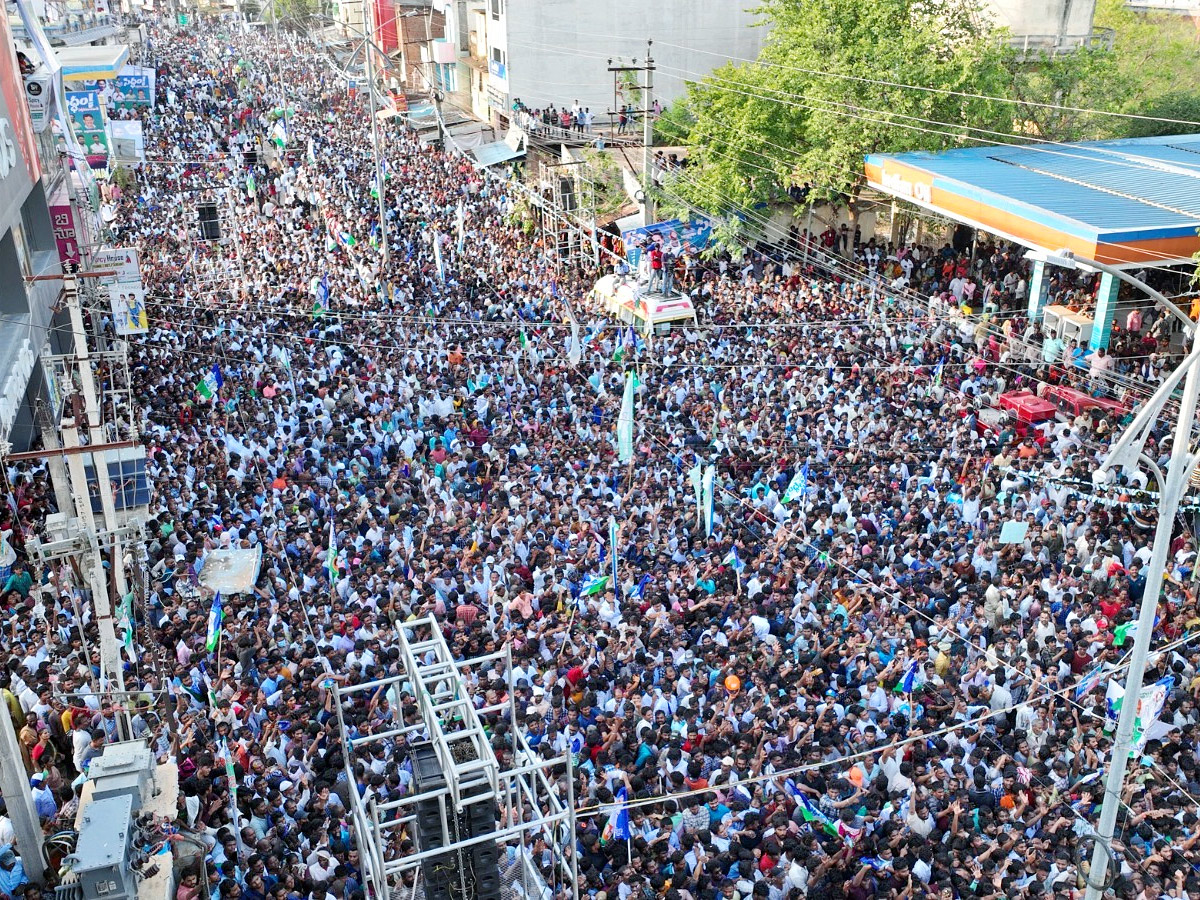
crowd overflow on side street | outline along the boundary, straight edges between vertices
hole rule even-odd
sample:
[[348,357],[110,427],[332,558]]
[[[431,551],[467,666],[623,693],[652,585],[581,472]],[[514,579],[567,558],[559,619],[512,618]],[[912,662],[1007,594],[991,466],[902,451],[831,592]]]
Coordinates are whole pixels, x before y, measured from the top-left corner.
[[[579,895],[594,900],[791,900],[795,898],[1081,898],[1091,841],[1154,530],[1155,497],[1144,482],[1092,478],[1114,436],[1178,358],[1164,320],[1144,310],[1109,357],[1046,338],[1026,317],[1026,263],[1011,247],[893,247],[830,230],[801,255],[719,254],[668,259],[700,318],[651,342],[604,315],[589,290],[606,269],[564,267],[521,223],[528,190],[505,172],[478,169],[456,146],[430,147],[398,119],[383,127],[385,224],[379,222],[367,108],[308,39],[213,21],[152,29],[144,60],[157,69],[157,105],[119,113],[145,122],[147,162],[115,202],[114,244],[140,249],[150,331],[129,338],[132,397],[108,397],[147,448],[153,490],[147,534],[150,582],[122,655],[133,730],[180,767],[179,829],[207,843],[207,877],[185,876],[177,900],[366,900],[365,857],[347,811],[354,792],[387,802],[414,790],[406,738],[355,748],[353,740],[415,721],[412,695],[365,691],[345,697],[340,733],[333,691],[398,671],[397,629],[431,615],[461,659],[511,647],[516,702],[485,719],[498,760],[511,760],[515,730],[547,758],[573,753]],[[1,523],[18,555],[4,590],[3,682],[38,812],[50,832],[73,819],[87,763],[117,736],[116,711],[93,686],[99,668],[90,603],[78,603],[69,571],[35,566],[24,545],[56,507],[44,467],[10,464]],[[1196,509],[1186,504],[1177,525],[1145,677],[1163,700],[1152,720],[1140,722],[1118,827],[1114,890],[1119,898],[1200,898]],[[1062,386],[1114,401],[1039,429],[983,422],[1002,393]],[[197,578],[214,549],[261,547],[264,559],[254,592],[222,597],[218,642],[210,641],[213,598]],[[194,236],[193,199],[218,201],[227,242],[206,244]],[[480,709],[510,698],[498,671],[465,685]],[[0,850],[0,898],[25,892],[24,863]],[[554,899],[570,896],[546,843],[529,837]],[[413,834],[394,828],[388,855],[414,853]],[[1052,287],[1063,300],[1088,293],[1085,275]],[[500,822],[532,821],[544,810],[500,808]],[[1162,463],[1170,446],[1164,424],[1146,447]],[[632,396],[633,425],[623,442],[618,414]],[[962,304],[992,308],[991,316],[959,317]],[[88,310],[111,333],[111,315]]]

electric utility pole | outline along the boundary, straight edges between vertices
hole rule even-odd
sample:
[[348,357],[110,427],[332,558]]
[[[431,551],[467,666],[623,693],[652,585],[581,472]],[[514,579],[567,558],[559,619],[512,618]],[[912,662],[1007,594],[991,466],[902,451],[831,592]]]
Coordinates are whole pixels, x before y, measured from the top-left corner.
[[[618,95],[621,72],[639,72],[645,75],[645,83],[632,85],[640,92],[640,101],[641,109],[633,111],[642,115],[643,132],[642,191],[643,227],[648,226],[653,223],[654,203],[651,191],[653,184],[653,163],[651,153],[653,142],[653,74],[656,68],[652,55],[652,40],[648,40],[646,57],[642,65],[638,65],[636,57],[630,65],[613,64],[613,60],[609,59],[608,70],[614,74],[614,98]],[[620,110],[615,109],[610,112],[610,121],[616,121],[620,115]]]

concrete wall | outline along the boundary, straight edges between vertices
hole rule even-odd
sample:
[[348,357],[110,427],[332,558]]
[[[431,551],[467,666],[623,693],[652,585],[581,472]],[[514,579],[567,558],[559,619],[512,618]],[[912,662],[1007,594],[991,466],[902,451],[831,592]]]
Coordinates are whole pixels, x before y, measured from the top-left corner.
[[[755,0],[625,0],[506,0],[504,21],[507,41],[509,99],[519,98],[532,108],[571,106],[575,100],[601,118],[613,105],[613,77],[607,70],[609,56],[628,64],[635,56],[640,63],[645,57],[647,39],[654,39],[653,56],[659,68],[654,74],[654,96],[665,105],[685,92],[685,80],[698,80],[730,57],[755,59],[768,32],[763,27],[750,27],[759,19],[752,12]],[[496,44],[495,29],[489,21],[489,42]]]
[[1096,0],[985,0],[985,6],[992,15],[998,25],[1008,28],[1014,37],[1029,35],[1086,35],[1092,31]]

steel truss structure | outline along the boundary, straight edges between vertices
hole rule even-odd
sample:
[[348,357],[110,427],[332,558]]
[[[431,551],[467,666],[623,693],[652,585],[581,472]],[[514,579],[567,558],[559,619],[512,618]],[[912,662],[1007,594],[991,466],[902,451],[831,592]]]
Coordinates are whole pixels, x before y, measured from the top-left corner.
[[[425,616],[396,626],[400,671],[385,678],[351,686],[333,685],[348,785],[355,785],[354,763],[381,742],[389,749],[399,737],[432,748],[444,776],[444,786],[383,803],[350,787],[351,812],[368,880],[378,898],[416,896],[415,878],[424,861],[453,854],[461,885],[455,896],[468,900],[472,896],[464,874],[471,849],[493,841],[500,846],[499,864],[504,899],[548,900],[554,895],[536,866],[529,850],[537,837],[545,840],[553,859],[555,883],[570,884],[569,897],[578,900],[578,863],[574,849],[576,826],[573,760],[569,746],[563,755],[546,760],[527,743],[518,724],[511,648],[468,660],[457,661],[433,616]],[[397,696],[406,693],[415,698],[417,720],[405,725],[398,709],[399,727],[351,739],[346,729],[345,705],[358,695],[382,692]],[[435,801],[440,815],[441,840],[431,847],[416,846],[417,852],[401,856],[394,849],[400,835],[417,833],[418,805]],[[501,703],[476,708],[468,688],[490,665],[489,678],[496,679],[494,664],[502,659],[507,698]],[[495,831],[461,838],[452,823],[477,803],[500,807]],[[503,767],[497,758],[483,719],[498,716],[507,720],[512,740],[511,764]],[[392,756],[388,770],[416,763],[411,749]],[[565,769],[565,797],[555,787],[554,770]]]

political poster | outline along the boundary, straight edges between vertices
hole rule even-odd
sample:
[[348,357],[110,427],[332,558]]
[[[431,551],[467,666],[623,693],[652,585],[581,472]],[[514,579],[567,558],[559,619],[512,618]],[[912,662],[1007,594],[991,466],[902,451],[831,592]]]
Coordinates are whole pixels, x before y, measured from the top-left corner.
[[94,169],[107,167],[110,148],[104,112],[100,102],[100,94],[96,91],[67,91],[65,95],[68,115],[71,121],[73,132],[87,159],[88,165]]
[[119,282],[109,285],[110,302],[116,333],[121,336],[145,333],[149,331],[148,317],[145,302],[145,296],[140,281],[127,283]]
[[149,329],[144,290],[137,250],[133,248],[102,248],[94,254],[91,264],[92,271],[112,273],[96,277],[98,283],[108,289],[111,309],[117,334],[123,336],[146,333]]
[[111,100],[116,108],[125,109],[153,106],[155,101],[155,70],[151,68],[126,65],[117,75]]
[[626,257],[633,268],[637,269],[643,249],[654,239],[668,244],[674,236],[691,251],[699,251],[706,246],[711,236],[712,226],[706,220],[694,219],[687,223],[677,219],[672,219],[641,228],[624,231],[621,235]]

